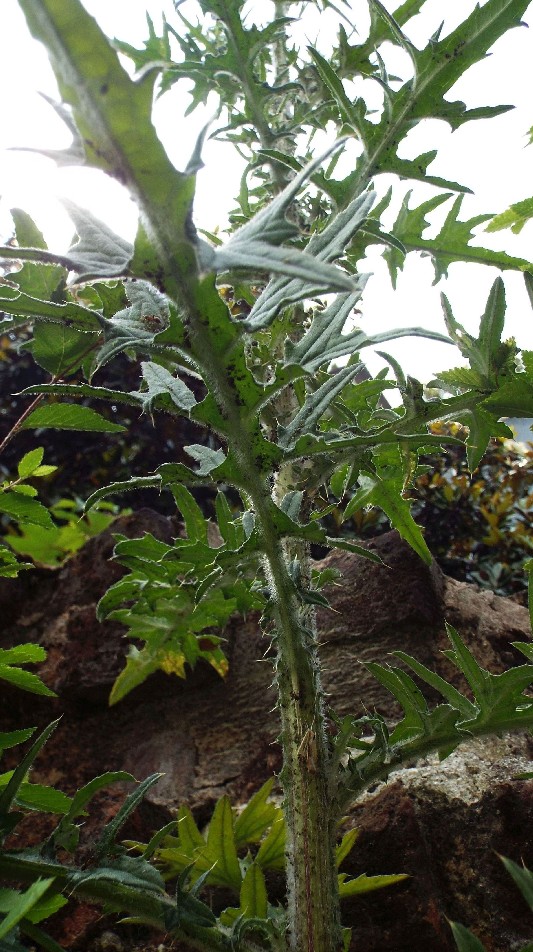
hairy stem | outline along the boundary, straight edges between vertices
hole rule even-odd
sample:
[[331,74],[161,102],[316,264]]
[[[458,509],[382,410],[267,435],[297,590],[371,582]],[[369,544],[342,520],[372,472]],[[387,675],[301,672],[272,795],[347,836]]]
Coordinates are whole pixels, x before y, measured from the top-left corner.
[[[282,783],[284,792],[284,810],[287,832],[287,871],[289,918],[289,947],[292,952],[339,952],[342,947],[334,845],[337,811],[331,801],[329,777],[330,756],[325,729],[324,703],[319,671],[314,612],[313,607],[302,604],[290,572],[290,563],[295,554],[281,538],[275,524],[275,509],[267,479],[261,474],[251,446],[249,423],[244,419],[234,384],[221,365],[215,342],[207,331],[205,319],[192,313],[189,325],[192,348],[202,366],[204,378],[224,417],[231,447],[240,472],[240,488],[254,507],[262,538],[265,571],[269,587],[277,650],[276,681],[278,687],[283,755]],[[300,552],[305,584],[309,568],[308,553]]]

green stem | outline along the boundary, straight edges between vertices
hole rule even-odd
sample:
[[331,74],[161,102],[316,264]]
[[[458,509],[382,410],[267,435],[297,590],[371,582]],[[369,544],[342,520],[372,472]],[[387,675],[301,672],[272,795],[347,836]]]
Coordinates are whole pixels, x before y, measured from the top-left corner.
[[330,756],[325,729],[324,703],[317,652],[315,613],[313,607],[304,608],[299,603],[287,570],[289,548],[265,532],[265,557],[274,606],[277,648],[276,679],[281,720],[281,741],[283,749],[283,767],[281,778],[284,794],[284,809],[287,832],[287,863],[289,946],[295,952],[336,952],[341,948],[340,915],[334,848],[337,812],[329,796]]
[[[239,65],[239,78],[242,84],[242,93],[253,123],[257,132],[263,149],[275,149],[277,141],[276,136],[265,117],[263,107],[256,94],[257,81],[250,64],[241,52],[245,45],[245,36],[237,6],[231,2],[223,4],[225,12],[222,18],[226,29],[226,34],[235,54],[236,61]],[[274,161],[269,164],[275,191],[280,192],[286,185],[289,179],[287,172],[280,163]]]
[[[200,314],[190,313],[189,329],[192,349],[202,367],[205,382],[216,399],[225,421],[228,442],[239,470],[239,486],[254,508],[263,543],[264,563],[276,630],[274,635],[277,649],[276,679],[279,696],[283,766],[281,777],[284,793],[284,810],[287,832],[288,933],[290,952],[338,952],[342,947],[334,842],[338,812],[331,800],[329,777],[330,754],[326,736],[323,693],[320,681],[314,609],[301,603],[289,570],[292,554],[280,537],[273,518],[275,511],[269,484],[259,469],[250,438],[250,422],[245,419],[233,381],[226,373],[213,338]],[[307,556],[304,552],[302,560],[306,572]]]

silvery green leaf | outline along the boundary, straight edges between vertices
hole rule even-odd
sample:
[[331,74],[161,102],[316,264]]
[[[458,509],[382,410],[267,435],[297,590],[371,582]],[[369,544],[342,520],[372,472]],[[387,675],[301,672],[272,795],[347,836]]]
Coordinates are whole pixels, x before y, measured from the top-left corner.
[[279,440],[280,445],[287,449],[292,449],[301,433],[309,433],[332,402],[350,381],[354,378],[361,368],[361,364],[342,368],[339,372],[331,376],[313,393],[309,395],[296,415],[286,428]]
[[297,523],[303,498],[303,493],[300,491],[291,490],[285,494],[280,504],[280,509],[294,521]]
[[154,362],[141,362],[143,377],[148,387],[148,391],[141,394],[144,403],[151,405],[158,396],[167,396],[179,409],[190,410],[197,402],[193,392],[179,378],[174,376],[165,368]]
[[102,319],[106,338],[105,342],[96,355],[93,366],[93,373],[107,363],[117,354],[130,347],[146,348],[153,341],[154,337],[168,326],[170,318],[168,301],[158,290],[146,281],[132,280],[125,283],[125,287],[130,306],[116,312],[110,320]]
[[133,253],[133,246],[122,237],[117,235],[104,223],[71,201],[63,199],[63,203],[76,228],[78,238],[68,251],[67,255],[81,280],[99,277],[111,277],[123,274],[126,270]]
[[360,297],[368,276],[364,274],[359,276],[361,290],[349,295],[339,295],[326,310],[315,312],[311,326],[302,339],[294,345],[289,340],[286,345],[285,364],[290,365],[295,364],[310,372],[314,372],[322,366],[347,355],[351,355],[367,347],[408,336],[419,336],[449,344],[453,343],[449,337],[438,332],[416,327],[399,328],[373,335],[368,335],[358,327],[343,336],[342,331],[344,326]]
[[252,240],[245,243],[229,243],[214,253],[214,260],[217,272],[240,268],[259,269],[286,276],[296,279],[300,288],[297,299],[331,291],[351,291],[357,287],[358,279],[349,275],[333,265],[315,258],[308,254],[286,246],[276,247],[264,241]]
[[206,273],[218,270],[217,269],[215,249],[204,240],[200,238],[197,238],[195,246],[200,272]]
[[[273,279],[258,299],[246,320],[246,326],[252,331],[269,325],[281,307],[324,292],[320,268],[324,267],[339,273],[330,263],[341,256],[357,230],[366,219],[374,200],[374,193],[364,193],[352,201],[346,208],[333,217],[323,231],[314,235],[307,246],[305,254],[307,258],[313,258],[314,274],[304,283],[297,277],[289,280],[285,277],[278,277]],[[365,274],[350,277],[350,284],[338,290],[362,291],[367,279]],[[266,262],[262,267],[269,268]]]
[[200,467],[196,472],[197,475],[206,475],[223,464],[226,458],[223,450],[213,450],[212,448],[204,446],[200,444],[192,444],[184,448],[188,455],[200,463]]
[[329,362],[335,357],[355,352],[358,348],[352,345],[352,339],[366,336],[359,331],[342,337],[342,331],[351,313],[360,299],[367,275],[360,275],[360,286],[356,292],[344,295],[339,295],[326,310],[315,312],[311,326],[304,336],[295,345],[289,340],[287,344],[287,362],[298,364],[308,370],[315,370],[325,362]]
[[257,240],[265,241],[269,243],[277,244],[299,233],[297,226],[287,220],[285,216],[289,207],[297,195],[302,185],[309,181],[316,169],[335,151],[345,144],[346,138],[339,140],[324,153],[307,164],[291,181],[273,201],[236,232],[228,244],[246,243]]
[[250,510],[244,510],[242,517],[242,523],[245,536],[248,541],[252,533],[255,526],[255,513]]

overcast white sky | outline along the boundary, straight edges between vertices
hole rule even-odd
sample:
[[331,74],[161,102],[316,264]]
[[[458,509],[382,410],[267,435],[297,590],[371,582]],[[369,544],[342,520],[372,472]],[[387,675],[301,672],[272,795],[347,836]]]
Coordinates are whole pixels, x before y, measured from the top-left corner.
[[[2,30],[0,36],[0,81],[3,92],[0,131],[0,240],[10,236],[9,208],[19,206],[29,211],[43,230],[51,248],[60,252],[68,246],[73,229],[58,200],[63,195],[86,207],[120,233],[134,237],[136,211],[119,185],[91,169],[57,169],[49,159],[27,153],[6,150],[11,146],[59,148],[69,144],[69,133],[37,94],[37,89],[57,98],[57,88],[43,48],[30,37],[16,0],[2,0]],[[430,168],[431,173],[464,183],[475,190],[475,196],[466,197],[461,217],[504,210],[509,204],[533,195],[533,146],[527,147],[527,130],[533,123],[533,31],[522,28],[514,30],[496,44],[490,57],[470,70],[454,88],[450,98],[464,100],[469,107],[508,103],[518,108],[491,121],[471,122],[453,134],[443,122],[427,121],[402,144],[400,154],[412,156],[437,147],[440,155]],[[490,287],[498,271],[478,265],[451,265],[449,279],[433,287],[433,270],[429,260],[410,254],[396,291],[391,288],[384,265],[376,251],[369,260],[368,267],[373,273],[364,295],[362,325],[369,333],[395,326],[417,324],[444,331],[438,292],[444,289],[451,299],[455,315],[474,333]],[[210,230],[223,222],[238,189],[239,173],[230,144],[208,143],[204,153],[206,167],[199,175],[196,208],[197,225]],[[175,23],[171,0],[84,0],[85,7],[95,16],[105,32],[139,46],[146,33],[146,9],[159,28],[162,10]],[[188,97],[176,89],[156,105],[156,126],[174,164],[184,167],[198,131],[214,109],[212,104],[184,120],[183,113]],[[444,345],[412,339],[386,345],[408,372],[426,381],[438,370],[459,363],[453,350]],[[445,14],[446,33],[474,8],[474,0],[428,0],[424,13],[413,20],[408,31],[416,45],[424,45]],[[533,349],[533,315],[520,274],[505,271],[508,305],[507,336],[514,335],[522,346]],[[533,222],[516,237],[507,231],[489,235],[478,229],[477,243],[533,261]],[[335,17],[311,11],[304,40],[327,45]],[[412,187],[417,204],[436,192],[432,187],[400,182],[395,210],[407,188]],[[435,232],[447,211],[433,215]],[[533,26],[533,3],[523,19]],[[391,11],[400,1],[384,0]],[[353,0],[353,9],[361,10],[360,0]],[[381,364],[377,357],[371,364],[375,370]],[[181,9],[192,9],[188,0]]]

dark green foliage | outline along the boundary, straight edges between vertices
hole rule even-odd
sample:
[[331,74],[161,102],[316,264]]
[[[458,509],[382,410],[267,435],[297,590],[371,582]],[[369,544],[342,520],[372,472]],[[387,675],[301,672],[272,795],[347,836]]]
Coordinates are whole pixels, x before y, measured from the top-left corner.
[[[424,541],[432,555],[447,574],[461,581],[468,581],[502,595],[515,594],[527,590],[526,562],[531,556],[533,537],[531,526],[531,510],[533,502],[533,458],[531,448],[516,446],[511,440],[492,440],[478,468],[471,473],[462,443],[450,444],[439,454],[430,453],[420,457],[420,476],[415,473],[410,491],[411,513],[423,530]],[[390,530],[391,524],[383,508],[357,508],[343,524],[342,530],[349,538],[366,539]],[[338,532],[341,513],[336,508],[329,517]],[[461,427],[444,427],[444,433],[457,435],[462,433]],[[435,432],[443,432],[443,427],[436,427]]]

